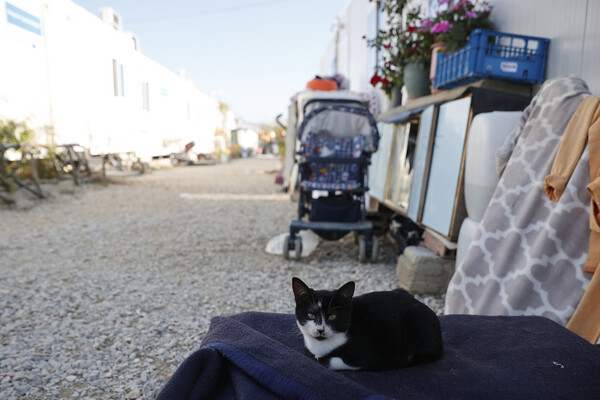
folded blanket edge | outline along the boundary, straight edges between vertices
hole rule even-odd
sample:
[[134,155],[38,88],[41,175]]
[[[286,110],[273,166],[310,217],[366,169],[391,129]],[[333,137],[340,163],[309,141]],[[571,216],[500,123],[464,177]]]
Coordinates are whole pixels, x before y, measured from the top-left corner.
[[314,393],[308,388],[301,384],[286,376],[269,365],[259,360],[247,353],[229,344],[221,342],[211,342],[201,347],[208,348],[212,348],[220,352],[226,358],[262,385],[270,390],[277,395],[287,399],[318,400],[324,400]]

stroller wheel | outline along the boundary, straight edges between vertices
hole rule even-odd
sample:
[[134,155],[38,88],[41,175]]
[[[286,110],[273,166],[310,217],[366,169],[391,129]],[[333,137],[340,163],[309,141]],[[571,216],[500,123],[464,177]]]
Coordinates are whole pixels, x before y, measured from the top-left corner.
[[300,260],[301,255],[302,251],[302,240],[300,236],[297,236],[295,239],[294,243],[295,251],[295,260]]
[[288,235],[286,235],[283,242],[283,255],[284,259],[289,260],[290,241],[290,236]]
[[375,237],[373,237],[372,241],[371,258],[371,262],[376,262],[378,261],[379,251],[379,240]]
[[361,264],[362,263],[366,262],[367,258],[367,242],[365,236],[361,235],[360,235],[358,239],[358,260]]

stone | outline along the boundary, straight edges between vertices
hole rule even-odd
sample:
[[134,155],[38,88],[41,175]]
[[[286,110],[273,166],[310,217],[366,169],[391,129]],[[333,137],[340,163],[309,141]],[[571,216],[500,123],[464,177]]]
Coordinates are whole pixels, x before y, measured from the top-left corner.
[[140,397],[141,397],[141,393],[139,389],[135,388],[134,388],[125,395],[125,399],[136,399]]
[[432,251],[422,246],[408,246],[400,257],[398,257],[396,271],[401,286],[411,293],[419,294],[436,295],[445,293],[455,268],[455,260],[442,258]]

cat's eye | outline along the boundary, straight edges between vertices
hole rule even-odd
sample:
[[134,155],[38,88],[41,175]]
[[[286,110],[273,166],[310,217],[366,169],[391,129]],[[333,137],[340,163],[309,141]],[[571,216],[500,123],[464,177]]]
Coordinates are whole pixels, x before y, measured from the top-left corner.
[[332,321],[336,319],[336,314],[332,314],[331,315],[330,314],[328,318],[331,322]]
[[315,319],[315,315],[312,313],[308,313],[307,316],[307,318],[311,320]]

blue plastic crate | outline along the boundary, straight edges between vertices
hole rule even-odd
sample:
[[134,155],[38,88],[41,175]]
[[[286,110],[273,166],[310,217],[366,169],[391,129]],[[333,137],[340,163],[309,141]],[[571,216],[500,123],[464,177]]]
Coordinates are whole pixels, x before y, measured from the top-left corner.
[[465,47],[451,54],[438,53],[434,89],[448,89],[482,79],[502,80],[525,84],[534,84],[543,82],[544,69],[548,46],[550,41],[549,39],[478,29],[472,33],[468,43]]

